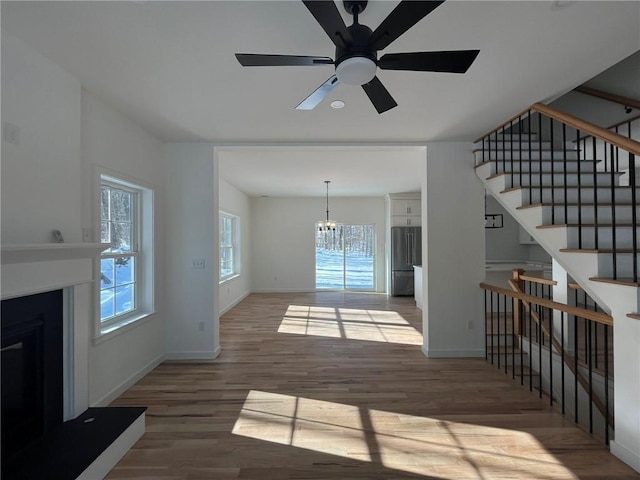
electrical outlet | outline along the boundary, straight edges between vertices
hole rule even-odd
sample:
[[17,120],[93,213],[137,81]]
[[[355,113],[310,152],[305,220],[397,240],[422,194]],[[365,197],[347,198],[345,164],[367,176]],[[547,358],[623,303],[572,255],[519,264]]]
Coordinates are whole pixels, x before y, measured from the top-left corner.
[[19,127],[8,122],[2,122],[2,136],[3,140],[9,143],[15,144],[19,144],[20,140],[20,134]]
[[191,268],[194,269],[205,269],[205,260],[203,259],[192,259],[192,264]]
[[205,322],[201,321],[202,322],[199,322],[198,328],[200,332],[203,332],[205,329]]
[[472,330],[473,328],[473,320],[469,319],[467,323],[467,328],[468,330]]

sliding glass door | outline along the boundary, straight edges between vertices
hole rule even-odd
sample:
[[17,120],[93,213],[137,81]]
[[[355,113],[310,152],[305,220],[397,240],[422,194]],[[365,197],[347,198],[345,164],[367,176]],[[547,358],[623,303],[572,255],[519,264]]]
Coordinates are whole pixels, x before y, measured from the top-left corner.
[[375,286],[374,264],[375,240],[375,230],[373,225],[339,225],[334,233],[316,232],[316,288],[325,289],[374,290]]

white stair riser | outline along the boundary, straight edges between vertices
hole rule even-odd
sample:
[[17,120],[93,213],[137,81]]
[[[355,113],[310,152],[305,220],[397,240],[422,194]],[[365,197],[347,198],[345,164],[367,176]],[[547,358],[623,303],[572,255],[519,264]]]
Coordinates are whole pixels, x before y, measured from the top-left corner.
[[[530,144],[527,138],[520,141],[518,139],[510,140],[512,139],[496,140],[492,138],[491,140],[486,140],[482,142],[474,144],[474,149],[482,149],[484,144],[484,149],[493,151],[500,150],[510,150],[519,151],[540,149],[551,149],[551,142],[546,141],[540,142],[531,140]],[[568,145],[567,149],[575,149],[574,145]]]
[[[531,203],[550,203],[552,199],[551,190],[549,187],[542,190],[542,199],[538,188],[532,188],[532,198]],[[631,203],[632,197],[630,188],[616,189],[615,196],[616,202]],[[611,190],[607,188],[599,188],[597,194],[599,203],[611,203]],[[580,202],[583,203],[593,203],[594,199],[594,190],[591,188],[582,188]],[[578,203],[578,188],[571,188],[566,191],[566,201],[569,203]],[[564,201],[565,190],[562,188],[555,188],[554,200],[556,203]],[[525,188],[521,190],[523,204],[529,204],[529,189]],[[636,197],[640,199],[640,190]]]
[[[633,258],[632,254],[620,254],[619,252],[616,256],[616,275],[620,277],[630,277],[634,274],[633,265]],[[598,254],[598,277],[613,277],[613,254]],[[636,258],[636,264],[637,272],[640,272],[640,258]]]
[[[595,223],[596,219],[596,209],[593,205],[587,206],[568,206],[565,219],[564,205],[558,205],[554,207],[548,206],[542,207],[542,224],[546,225],[564,223],[579,223],[580,219],[582,223]],[[634,208],[630,205],[616,205],[615,212],[616,223],[631,223],[633,219],[633,212]],[[612,206],[597,206],[597,219],[598,223],[611,223],[612,215]],[[640,206],[635,206],[636,218],[640,221]],[[552,218],[552,211],[556,212]],[[579,218],[579,212],[581,213],[581,217]]]
[[493,139],[497,138],[500,142],[502,139],[509,140],[517,141],[520,139],[523,141],[527,141],[531,138],[531,141],[537,141],[538,137],[536,133],[502,133],[490,136]]
[[[598,243],[596,247],[595,238],[595,228],[591,227],[584,227],[580,229],[576,227],[569,227],[567,230],[567,248],[579,248],[579,230],[582,230],[581,244],[581,248],[591,249],[592,248],[613,248],[613,229],[609,227],[602,227],[598,228]],[[616,248],[623,248],[628,249],[632,248],[633,242],[633,229],[630,227],[615,227],[615,238]],[[636,227],[637,238],[640,239],[640,227]]]
[[[518,186],[540,186],[541,184],[544,186],[551,185],[553,180],[553,186],[578,186],[579,182],[582,187],[593,186],[595,181],[598,186],[611,186],[611,175],[599,173],[594,176],[593,173],[582,173],[580,174],[567,172],[566,176],[564,173],[555,173],[552,175],[548,173],[529,175],[505,174],[506,180],[505,184],[507,188]],[[616,187],[619,183],[619,174],[614,177]]]
[[520,171],[525,175],[538,173],[542,169],[543,172],[548,173],[552,172],[556,174],[565,172],[565,167],[567,172],[577,173],[579,165],[581,173],[589,173],[593,174],[596,166],[596,162],[582,161],[569,161],[565,164],[563,161],[551,160],[546,160],[529,162],[525,160],[512,162],[503,162],[499,160],[488,163],[487,177],[497,173],[512,172],[519,176]]
[[[480,151],[475,151],[475,157],[477,162],[500,159],[511,160],[529,159],[536,160],[540,159],[547,160],[553,159],[561,162],[565,157],[565,153],[561,151],[531,151],[533,152],[524,151],[520,152],[516,151],[487,151],[484,152]],[[567,151],[566,156],[567,160],[578,160],[578,152],[574,150],[572,151]]]

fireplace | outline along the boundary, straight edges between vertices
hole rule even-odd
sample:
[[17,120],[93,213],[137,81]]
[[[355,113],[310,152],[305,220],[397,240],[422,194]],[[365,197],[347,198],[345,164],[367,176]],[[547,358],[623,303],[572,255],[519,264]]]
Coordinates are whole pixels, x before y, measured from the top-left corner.
[[62,289],[1,301],[1,336],[2,340],[1,363],[2,369],[1,386],[2,463],[3,475],[24,450],[63,422],[63,304]]
[[144,407],[94,408],[89,406],[89,348],[94,319],[98,318],[95,305],[95,279],[99,277],[99,253],[109,245],[90,243],[58,244],[37,244],[1,245],[2,350],[2,480],[20,479],[39,480],[46,478],[93,480],[104,477],[144,433]]

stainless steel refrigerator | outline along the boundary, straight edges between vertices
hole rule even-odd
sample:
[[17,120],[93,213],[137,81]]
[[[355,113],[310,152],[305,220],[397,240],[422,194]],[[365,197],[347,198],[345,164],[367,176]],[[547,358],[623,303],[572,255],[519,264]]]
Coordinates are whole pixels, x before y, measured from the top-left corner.
[[414,265],[422,266],[421,255],[422,251],[421,232],[421,227],[391,227],[391,296],[414,296]]

